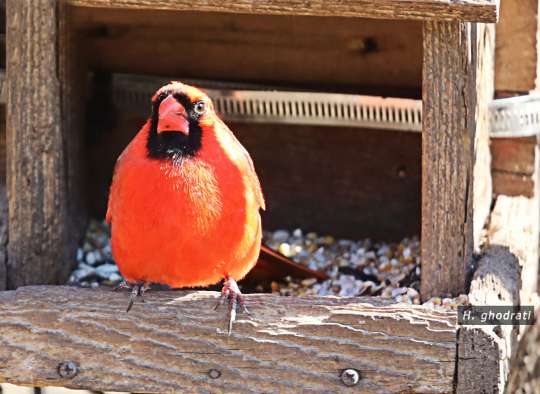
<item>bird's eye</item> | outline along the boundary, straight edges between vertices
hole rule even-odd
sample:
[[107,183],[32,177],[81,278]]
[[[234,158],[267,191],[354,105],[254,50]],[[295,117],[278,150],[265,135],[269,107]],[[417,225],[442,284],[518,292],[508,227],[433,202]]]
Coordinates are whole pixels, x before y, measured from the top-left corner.
[[204,101],[200,101],[196,103],[195,102],[194,109],[195,113],[199,115],[203,115],[206,111],[206,105]]

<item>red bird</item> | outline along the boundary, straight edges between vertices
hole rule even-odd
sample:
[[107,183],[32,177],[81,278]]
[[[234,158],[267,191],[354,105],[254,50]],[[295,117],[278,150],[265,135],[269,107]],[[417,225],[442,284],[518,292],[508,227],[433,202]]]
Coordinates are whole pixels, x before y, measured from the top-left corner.
[[152,114],[150,118],[118,158],[110,191],[106,221],[111,223],[113,255],[126,282],[123,286],[132,289],[128,312],[137,296],[142,296],[150,283],[166,284],[172,287],[191,287],[215,284],[224,279],[220,302],[229,301],[229,334],[235,317],[237,305],[245,307],[236,281],[244,277],[255,265],[260,251],[261,239],[261,221],[259,210],[266,208],[259,181],[249,154],[217,115],[209,97],[199,89],[179,82],[172,82],[158,90],[152,98]]

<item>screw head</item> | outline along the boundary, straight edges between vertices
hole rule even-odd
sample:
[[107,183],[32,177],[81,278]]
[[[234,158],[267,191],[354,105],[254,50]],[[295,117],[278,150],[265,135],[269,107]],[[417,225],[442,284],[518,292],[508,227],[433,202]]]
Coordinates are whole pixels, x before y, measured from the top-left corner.
[[74,377],[78,374],[79,370],[79,369],[78,365],[74,362],[70,361],[64,361],[59,364],[57,368],[58,375],[63,378],[68,378],[70,379]]
[[341,380],[344,385],[349,386],[353,386],[357,384],[359,382],[360,378],[360,372],[355,369],[350,368],[342,370],[342,371],[340,375]]
[[208,376],[212,379],[217,379],[221,377],[221,372],[219,370],[215,369],[210,369],[208,372]]

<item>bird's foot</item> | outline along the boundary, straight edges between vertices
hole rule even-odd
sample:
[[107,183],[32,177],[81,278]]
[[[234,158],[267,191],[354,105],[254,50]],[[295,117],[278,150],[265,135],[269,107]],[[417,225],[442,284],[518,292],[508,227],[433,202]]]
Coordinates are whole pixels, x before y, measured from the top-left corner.
[[112,290],[115,291],[126,289],[132,290],[131,291],[130,299],[127,307],[126,312],[130,311],[137,297],[141,297],[141,302],[144,302],[144,297],[143,299],[144,294],[150,287],[149,283],[142,282],[138,282],[133,284],[123,281],[117,286]]
[[224,284],[221,293],[221,295],[214,309],[215,310],[217,309],[227,301],[228,301],[228,335],[230,335],[232,331],[232,325],[236,318],[237,308],[240,307],[243,312],[249,315],[249,312],[245,304],[244,296],[242,294],[235,280],[231,277],[227,276],[224,281]]

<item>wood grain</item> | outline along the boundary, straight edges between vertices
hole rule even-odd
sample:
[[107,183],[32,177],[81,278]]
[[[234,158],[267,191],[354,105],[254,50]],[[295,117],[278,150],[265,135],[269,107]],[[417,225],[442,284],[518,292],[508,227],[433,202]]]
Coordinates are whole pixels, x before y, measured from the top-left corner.
[[476,97],[476,57],[469,54],[476,52],[476,26],[459,22],[424,22],[423,108],[422,157],[422,268],[421,293],[424,299],[436,295],[464,293],[467,267],[471,260],[473,248],[473,185]]
[[505,392],[507,394],[521,393],[522,394],[535,394],[540,392],[540,370],[538,367],[540,363],[540,319],[538,319],[540,310],[536,309],[535,314],[536,318],[534,324],[527,329],[522,336],[517,350],[513,358],[511,366],[511,370]]
[[195,3],[187,0],[67,0],[70,5],[82,7],[119,8],[128,9],[153,9],[170,10],[226,12],[257,14],[304,15],[321,16],[335,16],[358,17],[389,19],[410,19],[423,20],[427,19],[448,20],[458,20],[484,22],[497,22],[498,16],[498,1],[490,0],[462,0],[458,1],[438,0],[354,0],[345,2],[337,0],[313,0],[308,2],[300,0],[237,0],[231,1],[210,0]]
[[[459,333],[460,345],[466,345],[460,352],[458,359],[458,379],[457,392],[503,392],[509,371],[511,359],[517,348],[518,326],[502,325],[497,327],[489,326],[483,326],[471,328],[461,328]],[[521,305],[520,298],[520,293],[522,285],[521,276],[521,269],[517,258],[506,246],[492,245],[485,250],[479,262],[471,283],[469,297],[471,304],[478,306],[498,306]],[[481,350],[476,349],[473,355],[471,351],[471,346],[481,345]],[[480,374],[477,366],[480,362],[485,366]]]
[[8,207],[6,183],[6,151],[5,108],[5,104],[0,107],[0,291],[7,289],[7,252],[8,230]]
[[488,219],[491,210],[493,194],[491,155],[490,146],[490,118],[489,105],[494,97],[494,71],[495,39],[495,25],[477,24],[476,42],[472,44],[476,46],[476,51],[473,51],[473,58],[476,54],[476,68],[472,74],[476,84],[475,110],[475,123],[470,125],[475,129],[474,147],[473,186],[472,190],[473,198],[473,238],[474,252],[480,252],[482,232]]
[[[167,76],[182,79],[192,78],[298,87],[315,87],[323,91],[340,90],[368,92],[385,86],[387,94],[401,93],[420,96],[422,47],[422,28],[420,23],[412,21],[387,21],[353,18],[263,15],[250,15],[223,13],[211,13],[102,9],[74,7],[71,11],[70,25],[86,37],[83,44],[88,52],[89,67],[104,71]],[[167,26],[167,34],[163,34],[163,26]],[[403,34],[392,34],[396,29]]]
[[[420,306],[393,305],[373,297],[357,298],[293,298],[268,295],[247,295],[251,316],[240,315],[230,338],[225,334],[224,311],[211,311],[218,293],[170,291],[147,293],[146,303],[137,303],[130,314],[123,313],[128,295],[100,289],[90,290],[56,286],[50,287],[41,286],[0,293],[0,381],[18,384],[57,386],[103,390],[150,392],[343,392],[384,393],[397,392],[452,393],[456,346],[455,313],[433,311]],[[362,378],[356,387],[345,387],[338,376],[343,368],[357,368]],[[73,379],[61,379],[57,372],[58,363],[72,361],[78,365],[78,373]],[[209,372],[213,368],[221,373],[219,379],[210,379]]]
[[540,63],[538,57],[539,46],[538,42],[539,22],[538,16],[539,8],[539,0],[503,0],[500,6],[500,20],[496,27],[497,40],[496,51],[496,90],[501,91],[526,92],[537,89]]
[[66,6],[65,2],[60,2],[58,6],[58,15],[59,37],[58,69],[61,86],[61,102],[63,147],[59,145],[57,149],[63,149],[65,158],[65,175],[66,223],[66,237],[64,245],[62,246],[63,256],[62,260],[57,262],[56,283],[65,283],[75,263],[74,256],[86,230],[88,218],[88,210],[86,204],[86,191],[85,179],[88,175],[86,165],[85,135],[86,129],[86,110],[88,78],[88,65],[85,46],[81,45],[82,41],[79,32],[75,31],[70,23],[72,9]]
[[501,393],[499,385],[500,369],[501,364],[499,360],[502,350],[499,339],[494,332],[485,329],[468,326],[459,328],[457,345],[459,350],[457,372],[456,393],[463,394],[492,393]]
[[65,161],[61,120],[61,90],[58,72],[58,5],[56,0],[36,0],[28,1],[8,0],[6,4],[7,22],[7,156],[8,167],[7,176],[9,210],[8,287],[12,288],[30,283],[56,283],[59,264],[63,264],[63,248],[66,237],[66,200]]
[[490,219],[487,236],[489,245],[499,245],[508,247],[513,254],[518,258],[521,267],[522,287],[520,294],[521,304],[527,305],[531,303],[531,296],[537,289],[538,266],[539,210],[540,205],[537,192],[533,198],[502,196],[497,197]]
[[7,289],[7,262],[8,252],[7,248],[8,240],[8,206],[6,185],[2,182],[0,185],[0,291]]

